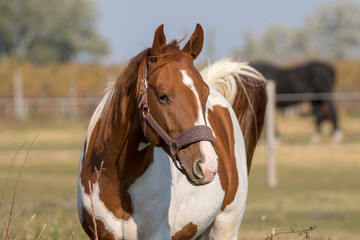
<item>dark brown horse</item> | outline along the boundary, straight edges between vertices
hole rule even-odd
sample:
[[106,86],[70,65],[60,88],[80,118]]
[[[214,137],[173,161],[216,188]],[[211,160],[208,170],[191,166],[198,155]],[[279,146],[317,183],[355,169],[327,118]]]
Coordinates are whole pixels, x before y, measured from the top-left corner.
[[145,50],[132,59],[117,80],[108,90],[95,112],[90,122],[80,161],[78,189],[78,208],[81,224],[90,238],[109,239],[193,239],[203,236],[208,239],[237,239],[237,234],[244,212],[247,194],[247,176],[255,146],[262,129],[266,103],[265,80],[248,66],[242,74],[234,76],[235,84],[231,104],[216,90],[207,84],[193,65],[193,61],[200,53],[203,43],[203,30],[199,24],[184,48],[180,49],[176,40],[167,44],[162,25],[156,30],[152,47]]
[[[311,102],[313,109],[313,114],[315,115],[316,135],[312,138],[315,142],[320,140],[321,136],[321,124],[326,120],[330,120],[333,126],[333,141],[337,142],[341,140],[343,136],[341,130],[339,129],[337,112],[331,95],[334,89],[335,79],[335,70],[330,64],[314,61],[290,68],[283,68],[264,62],[255,62],[250,65],[257,69],[267,79],[275,81],[277,94],[303,94],[304,98],[294,100],[278,99],[276,104],[278,108],[282,108],[300,103],[306,101]],[[321,94],[325,94],[331,94],[325,98],[322,98]]]

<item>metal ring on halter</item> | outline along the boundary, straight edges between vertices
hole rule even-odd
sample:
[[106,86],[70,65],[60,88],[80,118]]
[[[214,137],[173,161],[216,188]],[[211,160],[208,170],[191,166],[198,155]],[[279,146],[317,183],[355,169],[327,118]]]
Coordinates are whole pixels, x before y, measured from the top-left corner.
[[150,111],[148,107],[143,107],[142,112],[143,116],[146,116]]
[[179,149],[178,150],[178,145],[176,141],[177,140],[173,140],[172,144],[170,145],[170,149],[172,153],[176,154],[177,153]]

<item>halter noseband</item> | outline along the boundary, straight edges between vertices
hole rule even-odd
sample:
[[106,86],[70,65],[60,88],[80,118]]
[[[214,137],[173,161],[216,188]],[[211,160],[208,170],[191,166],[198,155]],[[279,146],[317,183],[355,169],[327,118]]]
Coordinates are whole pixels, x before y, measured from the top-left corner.
[[176,156],[179,150],[186,146],[196,142],[203,141],[210,141],[214,147],[214,140],[213,136],[212,131],[209,126],[203,125],[199,125],[189,128],[185,130],[181,133],[173,140],[162,128],[152,116],[148,107],[147,100],[147,91],[148,87],[147,78],[147,60],[144,65],[140,94],[140,99],[139,108],[141,111],[142,118],[141,123],[141,128],[146,138],[146,123],[148,123],[157,134],[159,136],[163,139],[165,143],[169,146],[171,157],[176,167],[182,172],[184,171],[182,167],[178,162]]

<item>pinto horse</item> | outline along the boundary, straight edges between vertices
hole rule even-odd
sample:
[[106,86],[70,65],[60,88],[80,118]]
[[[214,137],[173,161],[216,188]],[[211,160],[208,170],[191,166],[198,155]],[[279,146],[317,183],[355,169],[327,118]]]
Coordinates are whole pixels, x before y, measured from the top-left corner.
[[[155,31],[152,47],[141,52],[131,60],[120,76],[108,90],[91,118],[83,148],[79,169],[78,194],[78,211],[80,220],[84,230],[91,239],[196,239],[200,238],[213,239],[237,239],[238,230],[244,213],[247,191],[247,177],[256,143],[262,130],[267,98],[264,78],[249,66],[243,65],[243,69],[229,77],[218,80],[222,83],[213,85],[223,89],[230,83],[234,87],[229,97],[231,103],[212,87],[207,84],[193,65],[193,61],[201,52],[204,34],[201,26],[198,24],[190,39],[181,50],[176,40],[167,44],[162,24]],[[209,82],[216,82],[207,73]]]
[[[313,61],[291,68],[281,68],[265,62],[255,62],[250,64],[268,79],[275,81],[276,85],[276,94],[282,94],[313,93],[313,94],[332,93],[335,82],[335,70],[331,65],[321,62]],[[316,127],[316,133],[313,138],[313,142],[318,142],[321,138],[321,125],[324,120],[330,120],[333,126],[333,134],[332,138],[334,142],[338,142],[342,140],[343,136],[342,131],[339,129],[337,113],[334,103],[331,98],[325,99],[319,99],[305,98],[301,100],[279,101],[276,102],[277,107],[281,109],[285,107],[297,104],[304,101],[310,101],[312,105],[314,114],[316,119],[315,123]]]

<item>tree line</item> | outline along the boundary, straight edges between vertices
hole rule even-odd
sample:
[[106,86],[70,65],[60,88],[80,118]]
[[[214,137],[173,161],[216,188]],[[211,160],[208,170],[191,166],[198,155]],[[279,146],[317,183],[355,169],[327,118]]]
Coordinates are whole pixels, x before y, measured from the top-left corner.
[[[75,59],[79,56],[85,56],[89,59],[96,59],[104,55],[109,51],[107,43],[97,32],[95,26],[98,15],[94,0],[0,0],[0,60],[9,59],[19,61],[28,61],[39,64],[50,62],[64,62]],[[320,58],[330,60],[339,60],[349,58],[358,58],[360,51],[360,4],[349,0],[341,0],[321,6],[306,18],[302,27],[295,29],[289,28],[281,24],[272,26],[262,34],[258,35],[251,30],[247,30],[243,35],[244,43],[241,47],[234,48],[234,55],[246,60],[269,60],[279,62],[283,62],[291,60],[296,60]]]
[[244,45],[234,49],[234,54],[242,59],[251,60],[269,60],[281,63],[291,60],[316,59],[336,60],[349,59],[358,59],[360,52],[360,3],[345,0],[341,0],[334,3],[326,4],[321,6],[305,19],[303,26],[297,29],[292,29],[280,24],[272,26],[262,34],[258,36],[251,30],[247,30],[244,34]]
[[20,0],[0,0],[0,59],[10,59],[18,61],[30,61],[36,63],[44,63],[52,61],[59,62],[64,62],[73,59],[80,54],[85,54],[89,57],[94,58],[106,54],[109,49],[105,41],[95,30],[95,24],[98,14],[92,0]]

